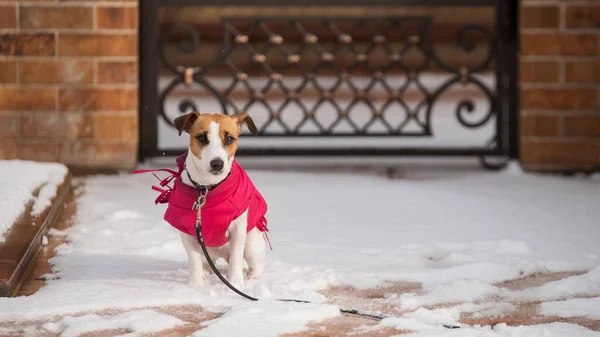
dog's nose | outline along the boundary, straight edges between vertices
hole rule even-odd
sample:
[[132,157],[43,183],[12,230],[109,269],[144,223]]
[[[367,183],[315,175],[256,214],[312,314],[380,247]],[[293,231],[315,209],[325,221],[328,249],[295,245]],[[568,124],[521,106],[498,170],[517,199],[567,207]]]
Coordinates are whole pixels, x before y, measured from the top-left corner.
[[214,158],[210,163],[211,169],[214,171],[220,171],[222,170],[224,166],[224,162],[223,160],[219,158]]

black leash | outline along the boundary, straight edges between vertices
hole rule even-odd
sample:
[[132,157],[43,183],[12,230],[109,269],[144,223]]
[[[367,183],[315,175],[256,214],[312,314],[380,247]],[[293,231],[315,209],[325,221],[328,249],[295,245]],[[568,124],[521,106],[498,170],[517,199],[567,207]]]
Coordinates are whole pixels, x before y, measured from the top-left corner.
[[[201,219],[201,209],[206,201],[206,195],[208,194],[209,188],[201,185],[199,189],[200,194],[192,209],[197,211],[195,226],[195,231],[197,240],[201,247],[207,261],[212,270],[225,285],[240,296],[252,301],[258,301],[260,300],[241,291],[232,285],[220,272],[212,260],[205,245],[202,234]],[[385,318],[389,318],[394,317],[386,315],[369,313],[361,310],[353,309],[347,309],[339,308],[340,312],[342,313],[364,317],[377,320],[381,320]],[[275,299],[276,301],[285,302],[291,302],[313,304],[313,302],[295,299]],[[450,329],[461,328],[458,326],[444,324],[443,327]]]

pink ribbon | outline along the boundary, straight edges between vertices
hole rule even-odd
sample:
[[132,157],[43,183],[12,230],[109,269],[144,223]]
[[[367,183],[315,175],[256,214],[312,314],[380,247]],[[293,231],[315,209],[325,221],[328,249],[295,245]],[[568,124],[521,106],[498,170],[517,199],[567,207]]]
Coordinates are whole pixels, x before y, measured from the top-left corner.
[[[152,189],[161,193],[159,195],[155,200],[155,204],[159,204],[167,203],[169,199],[170,194],[172,190],[172,187],[168,185],[171,181],[180,175],[180,172],[175,171],[170,169],[162,168],[164,169],[148,169],[134,170],[132,174],[138,174],[152,172],[153,176],[157,178],[161,182],[158,184],[162,187],[166,187],[166,189],[163,189],[157,186],[153,185]],[[160,172],[166,172],[171,174],[161,180],[155,172]]]

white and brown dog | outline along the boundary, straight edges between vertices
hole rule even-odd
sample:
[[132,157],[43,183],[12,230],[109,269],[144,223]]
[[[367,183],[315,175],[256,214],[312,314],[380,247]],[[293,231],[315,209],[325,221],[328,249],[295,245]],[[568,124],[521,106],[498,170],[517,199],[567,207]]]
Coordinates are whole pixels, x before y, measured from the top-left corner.
[[242,128],[242,124],[246,124],[251,132],[256,134],[257,130],[251,118],[246,114],[231,116],[220,114],[200,114],[194,112],[174,119],[174,124],[180,135],[184,132],[189,134],[189,151],[176,159],[179,170],[174,176],[174,186],[159,203],[169,202],[164,218],[174,227],[181,231],[181,238],[187,254],[190,276],[189,283],[196,287],[203,286],[205,277],[211,272],[197,239],[195,229],[196,211],[192,208],[202,190],[207,191],[206,202],[201,210],[202,220],[202,236],[212,259],[223,258],[228,262],[227,280],[237,287],[243,287],[243,277],[244,261],[248,267],[247,279],[256,278],[262,273],[265,264],[266,212],[267,208],[266,203],[245,172],[234,160]]

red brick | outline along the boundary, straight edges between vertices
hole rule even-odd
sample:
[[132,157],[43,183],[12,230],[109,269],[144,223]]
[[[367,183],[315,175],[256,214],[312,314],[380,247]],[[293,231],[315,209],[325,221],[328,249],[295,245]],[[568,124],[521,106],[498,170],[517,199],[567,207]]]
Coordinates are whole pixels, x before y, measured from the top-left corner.
[[17,62],[15,61],[0,61],[0,84],[12,83],[16,83],[17,81]]
[[591,5],[573,5],[567,6],[565,14],[565,22],[567,28],[600,28],[600,6],[597,1],[595,5],[589,4]]
[[566,67],[566,78],[567,82],[590,83],[600,83],[600,60],[589,61],[587,60],[579,60],[577,61],[567,62]]
[[593,88],[543,89],[535,88],[526,88],[521,90],[521,109],[548,110],[593,110],[597,109],[597,90]]
[[600,115],[574,115],[570,116],[566,116],[564,120],[565,126],[565,135],[575,137],[600,137]]
[[37,34],[6,33],[0,35],[0,55],[9,56],[54,56],[56,48],[54,34],[43,33]]
[[12,114],[0,114],[0,139],[12,138],[16,138],[19,134],[19,116]]
[[28,160],[44,162],[54,162],[58,161],[60,148],[60,144],[58,142],[40,141],[33,142],[18,142],[18,158],[24,160]]
[[69,165],[85,167],[106,168],[113,168],[130,169],[135,167],[137,159],[137,143],[133,142],[119,143],[95,143],[76,141],[63,144],[60,155],[60,161]]
[[56,102],[56,88],[16,88],[0,87],[0,110],[54,110]]
[[130,116],[124,115],[125,116],[115,115],[97,115],[95,118],[95,137],[100,140],[136,140],[138,137],[138,128],[137,119],[135,115]]
[[528,114],[521,117],[520,124],[520,134],[523,136],[550,137],[560,136],[560,128],[561,122],[559,116],[549,115]]
[[521,142],[521,150],[520,155],[523,166],[534,166],[551,165],[564,168],[583,168],[598,167],[599,161],[600,149],[596,142],[592,141],[577,141],[549,140],[539,141],[525,140]]
[[103,110],[107,111],[130,110],[137,110],[137,90],[133,89],[74,89],[61,89],[59,92],[59,109],[62,111],[98,111]]
[[97,23],[99,29],[138,29],[138,7],[97,7]]
[[91,84],[94,80],[94,73],[93,62],[89,61],[84,61],[63,59],[59,60],[27,61],[23,60],[21,66],[21,83],[64,84]]
[[16,15],[16,5],[3,5],[1,6],[0,7],[0,28],[16,28],[17,26]]
[[559,62],[555,61],[521,61],[519,68],[520,73],[519,76],[521,83],[548,83],[559,82],[560,78],[560,66]]
[[552,55],[575,56],[593,56],[598,54],[598,35],[586,33],[573,34],[559,33],[522,33],[520,37],[521,55]]
[[7,139],[0,141],[0,159],[4,160],[15,159],[17,158],[18,151],[18,147],[17,143],[15,139]]
[[138,81],[137,64],[136,62],[98,62],[98,82],[101,84],[118,84],[137,83]]
[[61,56],[137,56],[138,52],[138,47],[137,34],[123,35],[84,34],[71,35],[61,34],[59,38],[59,52]]
[[520,10],[520,28],[558,28],[560,20],[559,19],[559,7],[556,5],[544,5],[540,6],[522,6]]
[[21,6],[19,11],[20,23],[21,28],[35,29],[44,28],[58,28],[81,29],[89,29],[93,28],[93,7],[55,6],[45,6],[37,7]]
[[93,135],[93,117],[78,113],[72,113],[68,114],[62,113],[51,113],[43,114],[37,113],[35,114],[28,114],[22,115],[20,121],[21,137],[58,139],[80,139],[91,138]]

